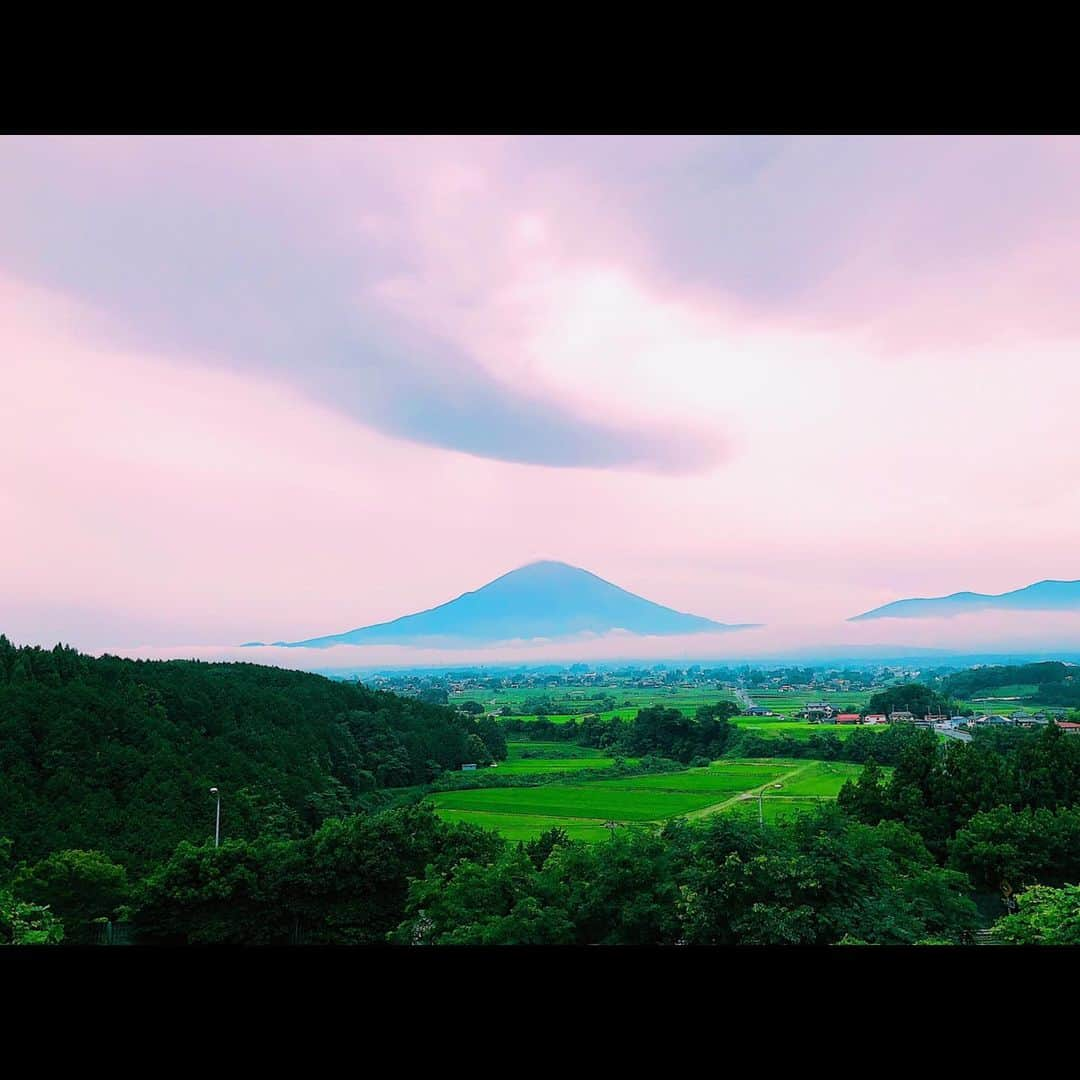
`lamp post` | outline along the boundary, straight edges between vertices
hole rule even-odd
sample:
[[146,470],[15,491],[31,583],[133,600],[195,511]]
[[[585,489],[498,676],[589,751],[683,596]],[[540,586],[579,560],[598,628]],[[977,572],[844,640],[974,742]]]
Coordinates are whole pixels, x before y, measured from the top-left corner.
[[220,814],[221,798],[219,790],[216,786],[210,789],[210,794],[216,798],[215,838],[215,848],[219,847],[220,829]]
[[766,788],[771,788],[778,789],[782,787],[782,783],[775,783],[771,785],[764,785],[759,791],[759,825],[764,826],[763,811],[763,796]]

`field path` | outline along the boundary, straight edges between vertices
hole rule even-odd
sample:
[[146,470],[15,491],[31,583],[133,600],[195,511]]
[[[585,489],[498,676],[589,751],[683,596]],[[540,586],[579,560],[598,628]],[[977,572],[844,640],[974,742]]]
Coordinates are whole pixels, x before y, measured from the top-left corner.
[[741,705],[748,709],[754,707],[755,703],[745,689],[738,687],[733,687],[732,691]]
[[821,763],[816,760],[808,760],[802,764],[762,785],[746,791],[738,793],[721,802],[693,811],[688,812],[680,816],[689,819],[702,818],[721,811],[729,806],[738,802],[757,797],[760,792],[778,783],[782,783],[799,775],[812,767]]

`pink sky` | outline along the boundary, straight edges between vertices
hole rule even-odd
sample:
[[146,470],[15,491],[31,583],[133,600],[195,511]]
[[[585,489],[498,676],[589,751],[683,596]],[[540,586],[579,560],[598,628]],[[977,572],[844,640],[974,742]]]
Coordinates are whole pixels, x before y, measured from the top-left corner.
[[[900,597],[1014,589],[1044,578],[1080,579],[1079,440],[1080,140],[1041,138],[562,139],[528,138],[107,138],[0,140],[0,628],[15,640],[158,655],[223,654],[242,640],[298,639],[346,630],[437,604],[534,558],[564,559],[661,603],[726,622],[767,622],[766,629],[717,640],[716,656],[836,643],[958,646],[1080,644],[1080,625],[1066,616],[845,625],[845,617]],[[545,659],[553,646],[532,642],[483,655]],[[591,643],[582,655],[632,655],[625,641]],[[682,642],[635,642],[642,655],[677,655]],[[370,663],[403,662],[411,653],[382,649]],[[354,649],[342,663],[369,662]]]

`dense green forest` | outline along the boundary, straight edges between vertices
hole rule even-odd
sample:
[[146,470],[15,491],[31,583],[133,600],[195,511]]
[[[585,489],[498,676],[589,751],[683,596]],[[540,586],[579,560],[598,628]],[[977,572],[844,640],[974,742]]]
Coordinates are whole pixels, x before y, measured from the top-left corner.
[[380,791],[425,783],[444,770],[505,753],[505,743],[495,726],[446,708],[308,674],[248,664],[210,664],[191,661],[158,662],[86,657],[69,648],[17,648],[0,635],[0,835],[14,840],[15,858],[33,860],[62,849],[98,849],[135,872],[170,854],[181,840],[201,842],[212,828],[210,786],[224,790],[223,825],[228,836],[296,838],[309,835],[327,819],[379,804]]
[[[971,743],[943,742],[930,731],[899,724],[885,731],[769,740],[738,730],[729,703],[701,707],[693,718],[664,707],[641,709],[632,721],[585,719],[561,724],[491,718],[315,676],[250,665],[91,659],[68,649],[19,649],[0,638],[0,943],[89,943],[98,940],[103,919],[131,928],[139,943],[324,944],[704,944],[963,943],[997,915],[1001,940],[1029,943],[1080,942],[1080,740],[1056,727],[978,731]],[[460,764],[506,756],[505,738],[523,724],[531,739],[572,740],[641,759],[640,769],[670,769],[754,749],[864,762],[860,779],[846,784],[835,803],[767,827],[734,814],[673,821],[660,831],[616,829],[608,842],[579,843],[556,828],[527,843],[509,843],[492,831],[441,820],[420,798],[439,784],[504,782],[492,770],[462,775]],[[222,846],[213,846],[211,785],[225,791]],[[1001,896],[1020,897],[1006,915]]]

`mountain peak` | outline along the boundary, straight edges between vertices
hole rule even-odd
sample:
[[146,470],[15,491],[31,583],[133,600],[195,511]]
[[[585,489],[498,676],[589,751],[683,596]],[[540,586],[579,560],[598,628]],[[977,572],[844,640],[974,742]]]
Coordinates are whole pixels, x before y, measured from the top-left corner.
[[680,612],[633,594],[584,569],[560,561],[547,559],[530,562],[446,603],[384,623],[361,627],[344,633],[282,644],[291,647],[323,648],[341,644],[464,645],[534,639],[562,639],[584,635],[597,635],[617,630],[644,635],[671,635],[744,629],[747,625],[727,625],[702,616]]
[[1016,590],[1000,594],[984,594],[966,591],[939,597],[905,599],[892,602],[850,618],[849,622],[874,620],[885,618],[931,618],[950,617],[976,611],[1080,611],[1080,581],[1067,581],[1047,579]]

